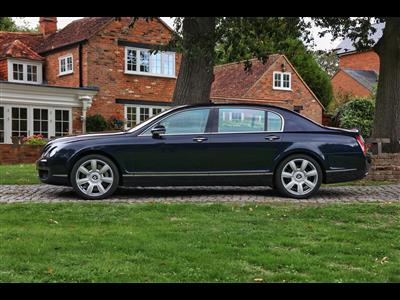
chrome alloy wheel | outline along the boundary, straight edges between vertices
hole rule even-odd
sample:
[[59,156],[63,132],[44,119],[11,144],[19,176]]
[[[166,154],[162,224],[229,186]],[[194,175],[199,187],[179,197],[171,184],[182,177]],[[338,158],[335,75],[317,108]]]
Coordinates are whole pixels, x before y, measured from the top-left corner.
[[318,182],[318,173],[316,168],[313,163],[303,158],[297,158],[290,161],[286,164],[282,170],[281,176],[281,180],[284,187],[288,193],[295,195],[305,195],[313,191],[316,186]]
[[82,163],[79,167],[76,172],[76,183],[80,191],[89,196],[100,196],[105,194],[111,187],[114,181],[114,175],[111,167],[105,162],[101,160],[97,159],[91,159]]

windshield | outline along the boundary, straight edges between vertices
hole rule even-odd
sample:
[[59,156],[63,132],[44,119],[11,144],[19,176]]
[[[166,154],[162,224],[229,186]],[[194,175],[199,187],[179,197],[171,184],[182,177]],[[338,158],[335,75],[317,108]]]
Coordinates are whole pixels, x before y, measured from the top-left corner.
[[142,128],[152,122],[154,119],[166,114],[167,113],[174,109],[178,108],[176,107],[172,107],[156,115],[155,115],[143,122],[128,130],[126,131],[129,132],[133,132],[138,130]]

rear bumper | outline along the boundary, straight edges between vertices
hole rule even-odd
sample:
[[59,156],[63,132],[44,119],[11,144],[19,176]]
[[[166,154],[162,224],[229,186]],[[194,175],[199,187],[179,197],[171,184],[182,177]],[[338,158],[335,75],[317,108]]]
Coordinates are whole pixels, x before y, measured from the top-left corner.
[[342,169],[327,170],[326,173],[326,178],[325,183],[334,183],[350,181],[357,180],[361,179],[368,175],[368,171],[370,167],[371,163],[371,158],[368,154],[365,158],[365,162],[364,163],[360,168]]
[[53,172],[48,160],[42,158],[36,161],[36,168],[38,172],[38,176],[41,182],[48,184],[57,185],[69,185],[69,181],[68,176],[67,174],[58,174]]

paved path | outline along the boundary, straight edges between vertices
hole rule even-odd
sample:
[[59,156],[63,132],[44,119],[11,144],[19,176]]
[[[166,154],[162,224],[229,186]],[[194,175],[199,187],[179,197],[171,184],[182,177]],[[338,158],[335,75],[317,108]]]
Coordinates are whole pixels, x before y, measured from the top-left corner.
[[[120,188],[111,198],[95,202],[117,202],[140,203],[152,202],[169,203],[194,202],[201,203],[235,202],[244,203],[268,203],[285,202],[308,203],[338,203],[361,202],[400,202],[400,184],[392,184],[394,185],[370,186],[359,186],[325,187],[321,188],[317,195],[310,199],[298,200],[281,197],[272,189],[261,187],[185,187],[127,188]],[[73,188],[47,185],[0,185],[0,203],[31,202],[83,202],[92,203],[96,201],[81,200],[71,189]]]

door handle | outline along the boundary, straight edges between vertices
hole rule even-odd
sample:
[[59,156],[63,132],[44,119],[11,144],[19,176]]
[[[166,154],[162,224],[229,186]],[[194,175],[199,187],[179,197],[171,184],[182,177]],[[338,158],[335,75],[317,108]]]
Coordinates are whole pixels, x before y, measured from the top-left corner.
[[280,139],[280,137],[275,135],[269,135],[265,137],[266,140],[271,141]]
[[193,141],[200,143],[204,142],[205,141],[209,139],[205,137],[196,137],[192,139],[194,140]]

